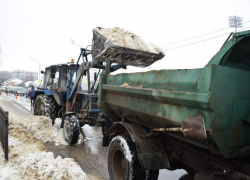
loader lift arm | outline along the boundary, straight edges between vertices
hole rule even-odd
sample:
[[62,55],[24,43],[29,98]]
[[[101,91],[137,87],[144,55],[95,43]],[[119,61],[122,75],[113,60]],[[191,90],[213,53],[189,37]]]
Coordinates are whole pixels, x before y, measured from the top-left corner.
[[[105,69],[105,65],[103,65],[103,62],[97,61],[88,61],[88,60],[87,56],[91,54],[91,51],[83,48],[81,48],[79,57],[73,71],[70,77],[70,79],[67,86],[67,94],[66,111],[72,111],[75,101],[78,95],[76,92],[79,85],[79,83],[83,75],[87,75],[86,74],[87,71],[89,74],[89,69],[94,68],[99,69],[97,76],[100,74],[100,70],[103,69]],[[110,69],[111,72],[115,71],[121,68],[126,68],[126,65],[113,65]],[[94,89],[94,86],[96,82],[96,79],[92,87],[90,89],[90,80],[88,75],[88,90]],[[74,83],[72,87],[70,87],[70,86],[73,81],[73,78],[75,72],[76,74],[76,78]],[[80,60],[82,56],[83,64],[82,62],[80,66],[79,65],[79,62]],[[71,105],[69,102],[70,100],[72,103]],[[77,69],[78,65],[79,66],[78,70]],[[73,100],[72,98],[73,96]]]
[[[102,65],[98,65],[98,63],[94,61],[92,61],[88,62],[87,55],[91,54],[91,52],[86,50],[87,49],[81,48],[81,52],[77,62],[74,69],[72,73],[69,81],[67,87],[67,102],[70,99],[76,90],[78,86],[80,80],[82,76],[86,74],[86,70],[87,71],[91,68],[105,69],[104,68],[106,67]],[[72,82],[73,77],[75,72],[76,74],[76,79],[74,84],[71,88],[70,85]],[[79,61],[82,56],[83,62],[78,69],[77,73],[76,70],[76,69],[79,64]],[[89,78],[88,81],[89,82]],[[89,87],[89,83],[88,84]]]

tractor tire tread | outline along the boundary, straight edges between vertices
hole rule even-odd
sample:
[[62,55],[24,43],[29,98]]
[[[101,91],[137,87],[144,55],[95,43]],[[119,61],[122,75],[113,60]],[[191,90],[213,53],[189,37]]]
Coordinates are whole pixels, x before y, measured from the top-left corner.
[[[69,116],[67,116],[64,120],[63,134],[64,134],[65,141],[70,145],[74,145],[78,142],[80,133],[80,126],[77,118],[73,115]],[[67,131],[67,128],[69,128],[70,132]]]
[[[52,121],[52,123],[53,125],[56,117],[56,103],[53,98],[51,98],[45,95],[46,94],[41,94],[43,95],[39,95],[36,99],[35,103],[35,107],[40,100],[42,104],[43,102],[44,107],[44,111],[43,115],[50,118]],[[39,115],[35,113],[35,112],[34,110],[34,115]]]

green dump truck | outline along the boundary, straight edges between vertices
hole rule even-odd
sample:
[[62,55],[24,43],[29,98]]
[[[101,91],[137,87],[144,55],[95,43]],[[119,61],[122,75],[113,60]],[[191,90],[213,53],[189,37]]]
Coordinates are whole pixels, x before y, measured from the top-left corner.
[[[104,145],[109,146],[108,159],[109,174],[112,180],[131,179],[158,179],[159,168],[173,170],[181,168],[186,170],[189,174],[194,175],[194,179],[250,179],[250,31],[236,33],[230,38],[204,68],[183,70],[161,70],[137,73],[110,75],[110,66],[113,62],[112,57],[107,59],[107,64],[100,77],[98,101],[98,105],[103,113],[113,122],[112,126],[107,127],[105,132]],[[131,62],[127,61],[126,66]]]

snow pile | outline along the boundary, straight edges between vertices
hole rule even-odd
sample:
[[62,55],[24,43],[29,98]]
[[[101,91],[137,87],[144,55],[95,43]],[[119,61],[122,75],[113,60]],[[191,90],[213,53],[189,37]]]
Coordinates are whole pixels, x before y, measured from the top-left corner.
[[63,159],[59,156],[55,159],[53,153],[42,151],[47,148],[38,140],[34,136],[29,134],[21,128],[17,131],[21,133],[19,137],[11,137],[17,129],[10,129],[9,146],[9,161],[4,161],[4,153],[0,147],[0,179],[79,179],[86,180],[88,179],[85,173],[81,169],[79,165],[71,158],[67,158]]
[[[0,180],[4,179],[54,179],[58,180],[73,179],[77,179],[88,180],[88,178],[79,165],[71,158],[66,158],[62,159],[59,155],[56,159],[53,153],[48,151],[43,143],[50,142],[54,141],[61,144],[66,144],[66,142],[64,141],[62,129],[58,129],[53,127],[50,119],[46,117],[30,116],[24,119],[11,113],[9,113],[9,144],[8,149],[9,155],[9,159],[7,162],[4,157],[4,152],[0,146]],[[0,103],[5,100],[0,97]]]
[[[0,102],[0,106],[2,103],[1,102],[3,101],[7,101],[0,96]],[[4,108],[4,110],[5,110],[5,109]]]
[[[29,150],[36,151],[47,151],[47,149],[42,142],[37,139],[34,135],[30,134],[24,129],[21,127],[16,126],[12,125],[9,125],[9,140],[12,138],[16,139],[17,141],[21,141],[28,145],[21,147],[23,148],[21,152],[19,149],[14,149],[13,148],[10,144],[9,146],[10,150],[13,149],[12,151],[12,152],[17,150],[19,152],[14,154],[24,155],[21,153],[25,153],[31,151]],[[15,143],[18,145],[19,145],[19,143]]]
[[110,39],[112,39],[114,45],[122,46],[122,47],[139,50],[153,53],[158,54],[164,54],[163,50],[160,49],[160,48],[153,44],[148,44],[142,39],[137,35],[132,33],[133,32],[126,31],[123,29],[116,27],[112,28],[108,28],[104,29],[95,28],[94,30],[96,31],[107,38],[108,39],[107,42]]
[[34,135],[41,141],[44,143],[52,142],[54,141],[58,147],[59,144],[64,145],[68,145],[64,139],[63,134],[63,130],[64,129],[60,128],[59,129],[52,126],[52,123],[50,118],[43,116],[30,116],[24,119],[20,120],[18,120],[16,118],[16,123],[25,129],[30,133]]
[[127,87],[136,88],[140,89],[144,87],[142,86],[130,86],[126,81],[125,83],[120,86],[123,87]]

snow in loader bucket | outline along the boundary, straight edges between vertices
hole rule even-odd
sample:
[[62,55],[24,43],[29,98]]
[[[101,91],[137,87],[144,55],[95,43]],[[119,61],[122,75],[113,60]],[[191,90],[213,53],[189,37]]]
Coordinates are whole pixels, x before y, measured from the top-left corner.
[[152,44],[147,44],[138,36],[132,33],[119,28],[109,28],[105,29],[101,28],[95,28],[93,31],[92,54],[92,59],[104,62],[109,58],[111,59],[113,63],[116,63],[124,65],[130,65],[134,66],[143,67],[149,66],[155,62],[163,58],[165,54],[160,48]]

